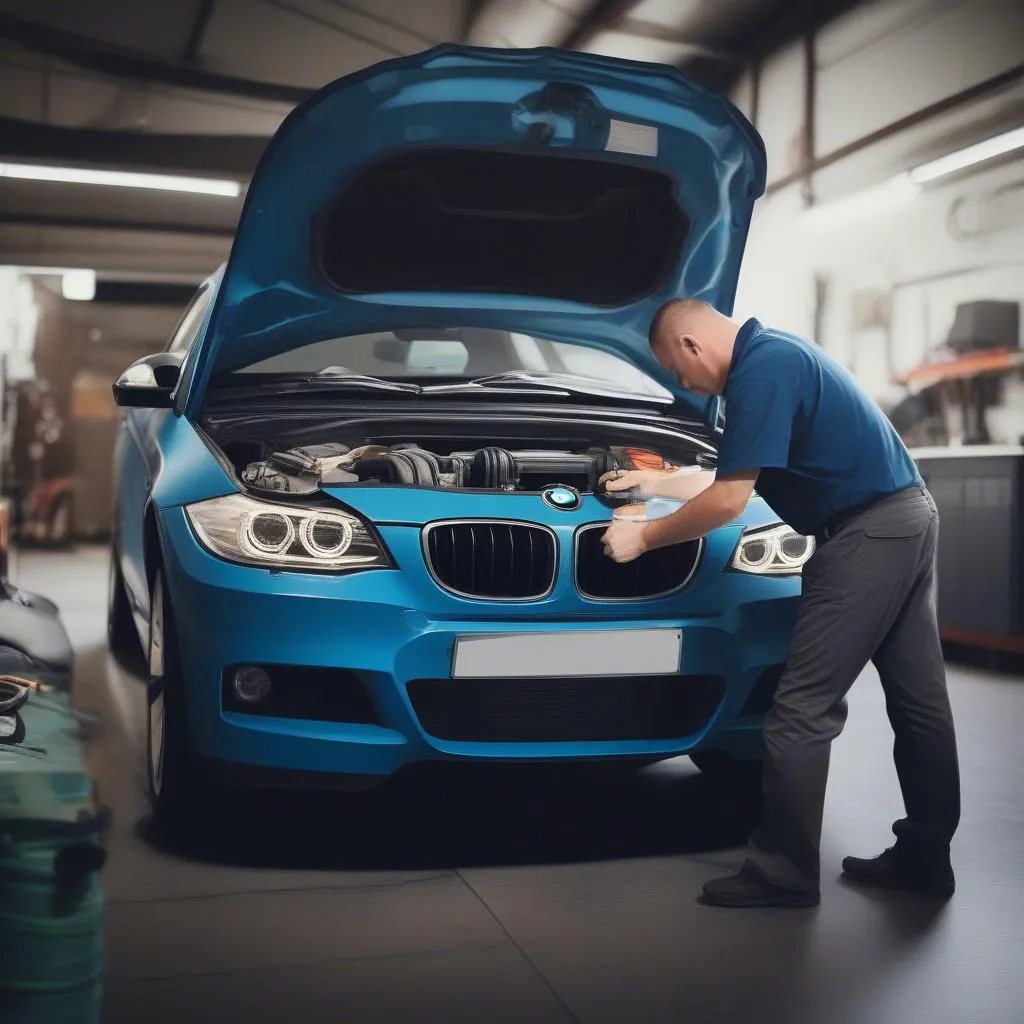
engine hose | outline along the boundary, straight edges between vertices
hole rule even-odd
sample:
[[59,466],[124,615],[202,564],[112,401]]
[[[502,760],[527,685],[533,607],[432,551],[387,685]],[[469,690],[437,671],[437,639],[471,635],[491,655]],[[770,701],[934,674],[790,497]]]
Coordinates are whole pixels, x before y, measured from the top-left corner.
[[514,486],[516,481],[516,470],[514,458],[507,450],[493,446],[480,449],[474,454],[470,467],[470,480],[472,486],[489,488],[498,487],[504,488]]

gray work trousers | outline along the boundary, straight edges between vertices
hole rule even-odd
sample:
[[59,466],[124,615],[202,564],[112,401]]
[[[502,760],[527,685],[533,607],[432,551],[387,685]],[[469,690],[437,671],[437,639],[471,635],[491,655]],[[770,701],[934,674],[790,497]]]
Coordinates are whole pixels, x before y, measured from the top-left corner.
[[894,758],[907,816],[893,825],[898,848],[925,857],[947,853],[960,816],[959,765],[937,623],[935,563],[939,516],[930,494],[918,486],[886,498],[851,518],[818,547],[804,567],[801,604],[787,664],[766,722],[763,773],[764,811],[748,845],[746,866],[774,884],[801,891],[818,889],[820,870],[819,848],[831,742],[842,730],[847,716],[846,694],[871,659],[879,673],[894,737]]

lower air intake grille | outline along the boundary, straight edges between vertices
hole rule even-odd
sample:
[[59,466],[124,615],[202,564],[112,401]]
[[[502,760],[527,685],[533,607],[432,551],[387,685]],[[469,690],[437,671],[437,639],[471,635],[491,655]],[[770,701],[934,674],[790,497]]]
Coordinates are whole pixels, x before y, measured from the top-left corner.
[[554,534],[545,528],[515,522],[479,520],[431,523],[424,532],[424,547],[430,571],[442,587],[456,594],[478,598],[514,600],[537,599],[546,596],[553,587],[556,565],[556,544]]
[[424,731],[441,740],[473,742],[554,742],[670,739],[688,735],[703,728],[715,712],[724,694],[724,684],[719,676],[673,675],[647,677],[547,679],[423,679],[410,682],[406,689]]
[[689,582],[697,569],[703,548],[703,540],[697,540],[670,546],[646,553],[629,562],[617,563],[603,553],[601,538],[609,524],[604,523],[586,527],[578,531],[576,539],[576,581],[579,592],[585,597],[603,600],[647,599],[665,595],[681,589]]

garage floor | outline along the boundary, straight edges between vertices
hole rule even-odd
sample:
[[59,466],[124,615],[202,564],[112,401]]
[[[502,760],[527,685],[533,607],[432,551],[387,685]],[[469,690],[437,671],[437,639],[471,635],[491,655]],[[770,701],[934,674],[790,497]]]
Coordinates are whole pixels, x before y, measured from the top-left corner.
[[849,888],[837,878],[845,853],[873,854],[890,843],[889,823],[901,810],[882,698],[872,669],[854,687],[847,729],[835,745],[824,834],[822,906],[813,910],[721,910],[696,903],[702,882],[735,866],[749,809],[710,786],[683,758],[626,778],[561,773],[434,773],[410,778],[370,801],[290,796],[240,800],[226,811],[221,830],[189,853],[162,851],[151,839],[143,795],[143,693],[140,681],[113,665],[104,647],[105,551],[84,548],[73,555],[22,555],[15,580],[57,599],[78,652],[77,703],[103,715],[91,755],[103,798],[115,813],[107,870],[108,1022],[378,1022],[646,1024],[652,1022],[887,1024],[1024,1021],[1024,796],[1023,691],[1020,678],[949,666],[964,778],[964,818],[954,846],[959,892],[946,907],[910,895],[876,894]]

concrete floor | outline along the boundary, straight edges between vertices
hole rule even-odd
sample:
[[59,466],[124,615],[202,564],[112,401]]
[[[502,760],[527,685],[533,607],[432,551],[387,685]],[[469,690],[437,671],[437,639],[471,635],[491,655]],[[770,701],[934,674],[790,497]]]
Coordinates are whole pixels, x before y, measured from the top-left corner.
[[824,833],[822,906],[813,910],[721,910],[696,903],[702,882],[734,867],[751,809],[716,791],[682,758],[624,779],[543,772],[436,773],[416,776],[369,801],[294,796],[242,798],[227,811],[221,829],[188,854],[162,850],[151,840],[143,793],[143,691],[140,683],[108,658],[104,640],[105,551],[84,548],[73,555],[22,556],[15,581],[57,599],[77,650],[76,703],[99,710],[103,721],[91,753],[103,800],[114,809],[107,882],[107,1021],[117,1024],[180,1022],[376,1022],[653,1024],[722,1022],[806,1024],[1007,1024],[1024,1020],[1024,797],[1023,690],[1020,678],[949,666],[950,685],[961,745],[965,815],[954,846],[959,892],[945,907],[914,896],[860,892],[837,879],[842,855],[876,853],[891,842],[889,824],[901,811],[882,699],[873,670],[866,673],[851,693],[848,727],[835,745]]

